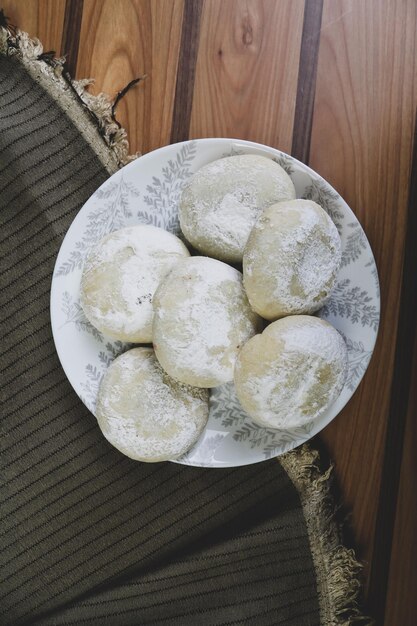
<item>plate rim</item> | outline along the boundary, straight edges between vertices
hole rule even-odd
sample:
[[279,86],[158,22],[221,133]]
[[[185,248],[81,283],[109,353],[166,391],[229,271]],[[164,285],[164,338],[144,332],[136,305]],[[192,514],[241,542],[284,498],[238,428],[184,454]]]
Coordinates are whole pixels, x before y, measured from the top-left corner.
[[[283,452],[279,452],[270,458],[249,459],[240,463],[240,458],[229,463],[218,461],[219,465],[209,465],[201,463],[184,462],[179,459],[173,459],[169,462],[187,466],[217,469],[250,465],[267,461],[278,457],[312,439],[331,423],[343,410],[356,393],[367,371],[372,359],[379,333],[381,318],[381,309],[380,284],[378,270],[371,244],[361,223],[349,205],[340,193],[324,178],[316,171],[293,156],[277,148],[256,142],[237,138],[215,137],[209,137],[186,140],[162,146],[141,156],[122,167],[107,178],[89,197],[83,204],[72,220],[62,239],[55,261],[52,273],[49,304],[50,304],[50,322],[55,349],[61,366],[69,383],[80,400],[96,420],[95,415],[82,399],[72,381],[73,376],[64,360],[61,359],[59,333],[53,313],[58,285],[56,271],[61,261],[62,250],[65,242],[71,235],[72,230],[76,230],[76,220],[86,205],[100,188],[108,183],[112,178],[120,176],[121,172],[135,169],[141,161],[154,158],[168,149],[179,149],[183,146],[190,143],[203,144],[207,143],[212,144],[224,143],[230,148],[236,147],[257,149],[264,152],[266,157],[282,155],[294,162],[312,178],[321,182],[329,189],[334,192],[343,203],[344,208],[359,225],[366,241],[367,253],[375,268],[376,295],[375,300],[378,310],[378,322],[372,338],[369,342],[370,357],[364,371],[359,378],[353,390],[349,390],[349,396],[343,402],[334,416],[329,418],[315,430],[314,425],[311,434],[302,441],[296,442]],[[340,393],[333,404],[340,400]]]

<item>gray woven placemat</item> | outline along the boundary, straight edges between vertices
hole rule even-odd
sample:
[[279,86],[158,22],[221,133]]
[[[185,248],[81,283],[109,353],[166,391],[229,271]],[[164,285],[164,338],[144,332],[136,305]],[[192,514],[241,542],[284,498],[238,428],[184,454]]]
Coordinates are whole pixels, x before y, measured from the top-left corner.
[[14,34],[0,31],[0,191],[2,260],[1,284],[2,348],[2,390],[5,412],[2,422],[1,479],[1,503],[0,623],[4,625],[160,624],[179,625],[291,624],[300,625],[363,623],[356,601],[359,585],[356,575],[359,567],[352,553],[341,545],[337,528],[331,518],[332,504],[328,489],[328,474],[322,474],[315,465],[316,455],[308,447],[258,465],[222,470],[198,469],[166,463],[151,465],[137,463],[121,455],[103,439],[93,417],[75,395],[63,372],[55,352],[49,320],[49,293],[54,262],[61,242],[76,213],[97,187],[127,159],[125,134],[110,118],[110,104],[104,97],[95,99],[84,93],[82,83],[75,86],[94,116],[89,113],[62,74],[62,63],[40,57],[42,50],[23,33]]

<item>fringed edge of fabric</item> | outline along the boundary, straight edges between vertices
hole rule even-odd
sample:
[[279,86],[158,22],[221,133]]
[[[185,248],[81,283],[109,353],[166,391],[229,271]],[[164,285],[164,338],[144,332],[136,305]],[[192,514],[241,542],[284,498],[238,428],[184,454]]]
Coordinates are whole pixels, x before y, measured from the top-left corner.
[[358,602],[361,586],[360,574],[362,566],[357,560],[353,550],[347,548],[341,544],[341,530],[334,517],[335,507],[330,488],[332,465],[323,473],[319,467],[319,453],[306,444],[279,457],[279,461],[299,493],[307,528],[313,561],[316,569],[321,619],[323,626],[345,626],[359,624],[373,625],[374,621],[361,613]]
[[0,54],[11,57],[17,57],[31,76],[50,94],[94,149],[103,164],[111,175],[122,166],[137,158],[140,154],[129,155],[129,145],[126,131],[115,118],[115,107],[129,88],[144,78],[134,79],[125,89],[118,93],[114,102],[107,94],[101,93],[95,96],[87,92],[87,87],[95,81],[91,79],[73,80],[65,68],[65,57],[56,58],[54,52],[44,52],[41,42],[37,38],[32,39],[27,33],[10,26],[1,11],[0,32]]

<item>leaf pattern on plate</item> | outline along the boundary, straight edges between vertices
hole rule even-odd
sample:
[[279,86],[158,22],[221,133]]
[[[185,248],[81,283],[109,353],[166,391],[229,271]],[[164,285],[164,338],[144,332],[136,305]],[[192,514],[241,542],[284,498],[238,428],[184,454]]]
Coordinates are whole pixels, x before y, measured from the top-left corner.
[[152,179],[152,184],[147,185],[146,189],[147,193],[143,199],[149,210],[142,208],[138,211],[138,218],[146,222],[165,229],[175,234],[179,234],[180,230],[177,208],[180,196],[185,183],[192,174],[191,164],[196,154],[196,143],[191,141],[183,145],[176,155],[176,158],[168,161],[166,166],[162,168],[162,178],[154,176]]
[[210,396],[210,415],[215,419],[219,420],[222,425],[227,428],[232,426],[234,427],[248,419],[250,419],[241,406],[235,391],[235,387],[232,381],[221,386],[211,389]]
[[83,261],[86,253],[90,248],[107,234],[125,226],[128,218],[132,217],[132,212],[130,206],[131,202],[131,198],[138,198],[141,194],[131,183],[124,180],[123,172],[117,180],[111,179],[95,192],[94,197],[99,201],[98,206],[89,213],[88,222],[81,240],[77,241],[67,261],[61,264],[56,272],[56,276],[64,276],[72,272],[76,269],[82,269]]
[[301,427],[280,431],[275,431],[280,434],[280,436],[276,435],[275,439],[263,446],[263,454],[266,459],[275,457],[303,443],[309,439],[314,425],[314,421],[312,421]]
[[62,295],[62,300],[61,309],[67,319],[61,326],[61,328],[67,324],[74,323],[78,331],[84,331],[94,336],[99,342],[103,342],[103,335],[88,321],[80,304],[72,298],[68,291],[64,291]]
[[251,449],[262,447],[264,452],[273,456],[281,452],[282,447],[289,443],[300,442],[308,438],[313,426],[313,422],[309,422],[303,426],[295,428],[282,430],[261,427],[250,421],[245,421],[247,422],[234,432],[233,437],[237,442],[248,442]]
[[365,251],[367,247],[367,242],[365,234],[359,223],[355,222],[347,223],[347,227],[351,229],[351,231],[347,237],[342,256],[341,267],[344,267],[359,259],[363,251]]
[[327,213],[335,224],[340,234],[344,215],[340,207],[340,196],[333,190],[327,187],[322,181],[315,179],[311,179],[311,184],[304,190],[303,199],[308,199],[312,200],[321,206]]
[[236,441],[240,442],[245,441],[249,442],[252,449],[256,447],[263,447],[268,444],[276,438],[280,439],[281,431],[275,431],[271,429],[263,428],[248,420],[234,432],[233,437]]
[[294,173],[293,161],[289,155],[282,154],[278,157],[274,157],[272,160],[274,161],[283,168],[286,173],[291,177]]
[[220,158],[224,158],[234,156],[238,156],[246,153],[241,149],[232,144],[231,148],[227,151],[222,154]]
[[355,390],[360,380],[365,372],[372,354],[372,350],[367,350],[362,341],[354,341],[349,338],[343,333],[341,333],[345,341],[348,352],[348,370],[345,383],[352,392]]
[[107,342],[105,346],[105,351],[101,350],[98,355],[100,363],[107,368],[116,357],[122,354],[136,345],[134,344],[117,340],[111,342]]
[[94,412],[96,405],[97,397],[100,384],[102,378],[104,374],[104,371],[91,364],[87,364],[85,368],[85,382],[81,382],[81,387],[84,393],[82,399],[89,409]]
[[326,318],[331,315],[349,319],[354,324],[361,323],[362,326],[368,326],[375,331],[377,330],[379,321],[379,311],[372,298],[366,290],[362,290],[359,286],[351,286],[351,279],[345,279],[336,284],[331,294],[330,300],[322,307],[318,313],[319,317]]
[[97,396],[101,380],[105,372],[111,363],[116,357],[133,347],[134,344],[118,341],[106,342],[104,350],[100,350],[98,354],[99,367],[89,363],[85,366],[86,383],[80,383],[84,393],[82,399],[89,409],[94,412],[96,405]]
[[371,273],[373,277],[375,285],[375,288],[378,300],[380,299],[380,287],[378,273],[376,263],[374,258],[373,257],[366,263],[365,267],[370,267],[371,269]]

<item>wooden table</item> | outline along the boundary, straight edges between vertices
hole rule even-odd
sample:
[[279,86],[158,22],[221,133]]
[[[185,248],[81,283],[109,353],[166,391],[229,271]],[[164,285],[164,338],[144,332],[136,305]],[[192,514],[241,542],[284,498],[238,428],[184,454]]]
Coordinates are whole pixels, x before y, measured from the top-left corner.
[[312,166],[340,192],[362,222],[375,254],[381,282],[382,320],[376,349],[369,369],[353,399],[315,443],[327,449],[334,460],[343,502],[351,513],[350,524],[359,556],[364,560],[368,609],[380,625],[414,625],[417,613],[417,547],[412,530],[417,520],[416,470],[416,399],[417,365],[415,335],[417,313],[416,292],[417,262],[417,174],[412,169],[412,150],[417,98],[417,0],[3,0],[1,4],[12,23],[42,40],[45,49],[67,54],[68,69],[74,77],[95,77],[94,93],[103,90],[113,96],[133,78],[146,74],[146,80],[131,90],[118,107],[118,119],[129,131],[132,151],[146,152],[171,142],[200,137],[235,137],[265,143],[292,154]]

